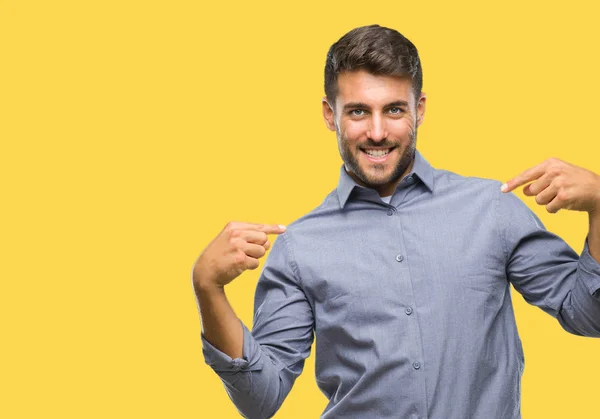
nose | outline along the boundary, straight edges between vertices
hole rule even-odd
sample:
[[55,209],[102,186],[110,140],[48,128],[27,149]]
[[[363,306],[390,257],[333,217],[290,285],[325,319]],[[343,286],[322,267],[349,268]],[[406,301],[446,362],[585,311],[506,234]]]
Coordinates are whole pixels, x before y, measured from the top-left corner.
[[380,115],[373,113],[372,117],[370,120],[370,124],[369,129],[367,132],[367,136],[374,141],[381,141],[387,138],[388,134],[386,129],[385,124],[384,118]]

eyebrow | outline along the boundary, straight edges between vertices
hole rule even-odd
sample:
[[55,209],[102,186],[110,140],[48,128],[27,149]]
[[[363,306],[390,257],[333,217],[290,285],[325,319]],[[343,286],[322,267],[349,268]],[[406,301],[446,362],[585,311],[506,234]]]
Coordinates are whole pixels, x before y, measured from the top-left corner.
[[[361,108],[366,109],[372,109],[367,104],[360,102],[350,102],[352,103],[347,103],[343,108],[344,111],[351,109]],[[402,100],[398,100],[393,102],[389,103],[384,106],[385,108],[394,107],[406,107],[408,106],[408,102]]]

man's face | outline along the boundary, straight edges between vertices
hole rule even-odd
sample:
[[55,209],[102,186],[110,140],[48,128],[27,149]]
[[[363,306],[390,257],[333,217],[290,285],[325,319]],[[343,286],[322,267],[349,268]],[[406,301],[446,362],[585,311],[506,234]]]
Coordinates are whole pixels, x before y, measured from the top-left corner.
[[323,98],[323,113],[327,127],[336,132],[339,150],[347,172],[360,185],[376,189],[382,197],[391,195],[398,183],[412,168],[412,159],[416,145],[417,128],[423,120],[426,99],[424,93],[416,102],[412,88],[412,83],[409,77],[374,75],[363,70],[341,73],[338,78],[338,93],[335,104],[330,104]]

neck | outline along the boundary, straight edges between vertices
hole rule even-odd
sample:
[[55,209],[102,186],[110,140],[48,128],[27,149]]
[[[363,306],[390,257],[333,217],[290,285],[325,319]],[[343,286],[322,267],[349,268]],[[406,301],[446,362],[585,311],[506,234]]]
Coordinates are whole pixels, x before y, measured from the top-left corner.
[[413,158],[407,168],[404,172],[395,182],[389,183],[383,185],[373,186],[366,184],[360,179],[351,171],[344,164],[344,169],[349,176],[358,184],[364,187],[373,189],[379,193],[380,197],[385,197],[389,196],[393,194],[398,184],[410,173],[412,169],[414,164],[415,158]]

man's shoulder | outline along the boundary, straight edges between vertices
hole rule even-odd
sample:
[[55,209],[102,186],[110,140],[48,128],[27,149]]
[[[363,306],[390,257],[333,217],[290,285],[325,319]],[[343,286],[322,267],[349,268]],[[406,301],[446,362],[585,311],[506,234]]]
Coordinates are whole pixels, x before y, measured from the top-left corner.
[[336,189],[333,189],[322,201],[320,204],[302,216],[287,225],[287,232],[289,232],[293,235],[304,232],[311,231],[324,223],[327,223],[330,218],[339,215],[340,211],[339,201]]
[[499,190],[502,182],[494,179],[481,177],[464,175],[445,169],[436,169],[434,180],[436,188],[442,191],[449,189],[461,188],[461,189],[475,192],[484,191],[482,190],[494,191]]

